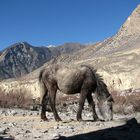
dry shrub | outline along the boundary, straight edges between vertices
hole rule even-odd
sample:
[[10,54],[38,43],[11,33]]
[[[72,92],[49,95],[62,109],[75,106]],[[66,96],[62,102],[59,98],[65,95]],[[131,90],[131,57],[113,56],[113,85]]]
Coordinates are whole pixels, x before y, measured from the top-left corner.
[[60,96],[59,94],[56,100],[56,103],[59,104],[73,104],[78,102],[79,100],[79,96],[75,95],[65,95],[61,94]]
[[114,91],[110,94],[112,94],[114,101],[114,112],[117,113],[130,114],[135,112],[136,111],[140,111],[140,92],[130,91],[131,92],[126,91],[126,92],[124,91],[120,93],[116,91]]
[[10,108],[14,107],[23,108],[29,109],[31,105],[35,104],[35,101],[33,100],[31,95],[27,94],[27,93],[22,91],[18,92],[14,93],[16,92],[12,92],[8,94],[3,94],[0,90],[0,107],[5,108]]

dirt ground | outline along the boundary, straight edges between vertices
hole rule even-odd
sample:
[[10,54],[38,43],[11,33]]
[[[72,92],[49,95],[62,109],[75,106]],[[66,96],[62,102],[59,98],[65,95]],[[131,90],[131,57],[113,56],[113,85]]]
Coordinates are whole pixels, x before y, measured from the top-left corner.
[[92,121],[92,117],[90,112],[86,111],[83,111],[83,119],[86,121],[80,122],[76,121],[76,112],[72,110],[68,112],[59,112],[59,114],[63,121],[61,122],[55,122],[53,116],[54,115],[50,112],[45,114],[48,116],[49,121],[45,122],[40,119],[40,112],[38,111],[33,111],[17,109],[0,109],[0,140],[51,140],[55,139],[74,140],[78,139],[85,140],[91,139],[102,140],[121,140],[125,139],[130,140],[136,140],[140,139],[140,113],[135,113],[128,115],[120,115],[114,114],[114,118],[113,121],[105,122],[98,121],[96,122]]

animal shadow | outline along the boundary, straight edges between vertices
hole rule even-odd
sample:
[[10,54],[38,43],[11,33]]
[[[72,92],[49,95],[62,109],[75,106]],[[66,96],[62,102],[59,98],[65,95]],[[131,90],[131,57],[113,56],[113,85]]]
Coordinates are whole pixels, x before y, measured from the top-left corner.
[[0,140],[15,140],[12,138],[5,138],[1,136],[0,135]]
[[100,130],[93,132],[86,133],[82,134],[74,135],[75,136],[66,137],[62,136],[58,139],[56,140],[140,140],[140,124],[138,124],[137,120],[135,118],[131,118],[133,119],[128,120],[125,125],[117,126],[119,127],[114,127],[106,129]]

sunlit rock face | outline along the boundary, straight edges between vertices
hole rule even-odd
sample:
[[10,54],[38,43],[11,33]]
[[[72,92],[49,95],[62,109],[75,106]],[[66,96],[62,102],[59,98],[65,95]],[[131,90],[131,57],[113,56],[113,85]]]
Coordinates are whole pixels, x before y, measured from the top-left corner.
[[127,19],[123,25],[121,26],[120,30],[119,30],[117,35],[121,36],[125,36],[132,35],[140,34],[140,23],[139,25],[140,21],[140,5],[138,5],[134,11],[132,13]]
[[85,48],[69,56],[70,57],[62,55],[61,58],[57,59],[57,63],[65,62],[66,63],[68,62],[76,65],[85,64],[89,64],[91,65],[99,71],[105,80],[109,88],[113,90],[121,90],[132,89],[136,89],[140,88],[140,79],[139,81],[140,73],[140,61],[139,63],[140,57],[140,5],[138,5],[120,28],[116,34],[110,38],[92,45],[92,44]]

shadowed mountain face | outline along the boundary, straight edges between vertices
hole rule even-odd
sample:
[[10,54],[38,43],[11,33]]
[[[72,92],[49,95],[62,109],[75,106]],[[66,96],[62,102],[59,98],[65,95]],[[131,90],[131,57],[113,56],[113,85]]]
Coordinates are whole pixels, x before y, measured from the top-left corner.
[[18,77],[30,72],[39,67],[44,63],[47,61],[49,61],[51,58],[51,51],[47,48],[43,47],[39,48],[40,47],[34,47],[29,44],[25,42],[21,42],[13,45],[3,51],[0,57],[0,75],[1,79],[5,78],[9,78]]
[[52,48],[42,47],[34,47],[29,44],[26,42],[19,42],[21,43],[17,43],[4,50],[4,51],[0,53],[0,79],[4,79],[11,78],[19,77],[25,74],[29,73],[34,70],[38,68],[44,64],[46,62],[47,62],[53,58],[56,57],[61,54],[67,53],[71,53],[80,49],[85,46],[77,43],[68,43],[61,46]]

